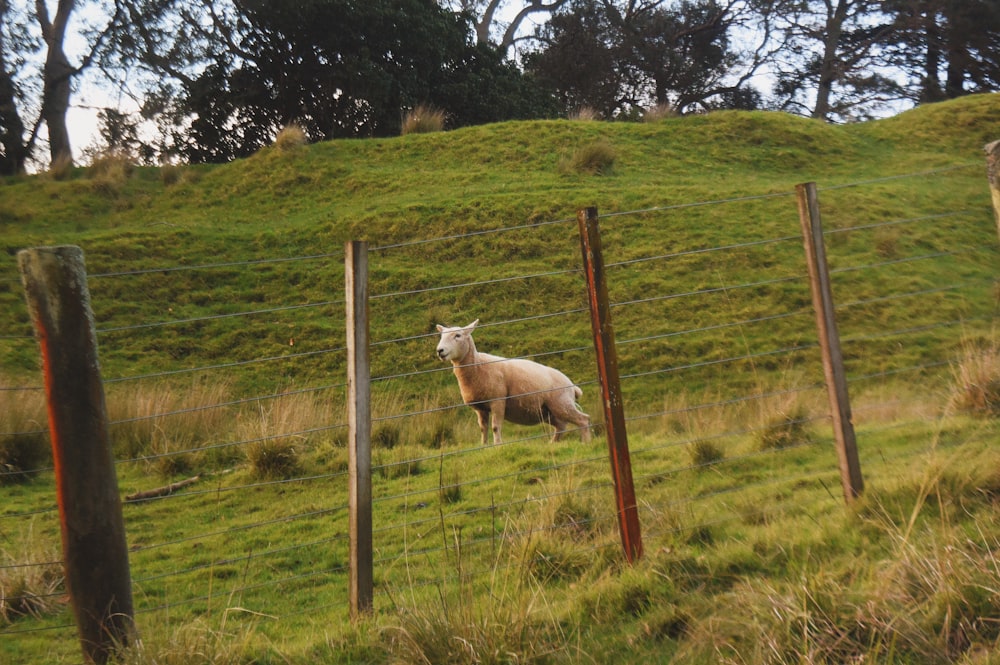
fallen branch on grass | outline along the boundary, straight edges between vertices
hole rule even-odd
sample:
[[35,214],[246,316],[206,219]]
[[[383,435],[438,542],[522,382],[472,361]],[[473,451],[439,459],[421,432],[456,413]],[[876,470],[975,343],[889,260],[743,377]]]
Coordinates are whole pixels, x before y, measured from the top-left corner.
[[200,479],[200,476],[196,476],[161,487],[149,490],[137,492],[132,494],[126,495],[125,502],[134,502],[168,495],[182,488],[195,483]]

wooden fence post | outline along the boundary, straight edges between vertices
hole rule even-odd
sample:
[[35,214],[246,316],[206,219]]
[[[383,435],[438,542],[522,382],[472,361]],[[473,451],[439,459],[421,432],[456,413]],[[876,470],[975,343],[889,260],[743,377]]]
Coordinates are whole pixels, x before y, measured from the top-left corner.
[[796,186],[804,246],[810,277],[810,284],[830,405],[845,500],[849,503],[863,493],[863,482],[854,431],[845,370],[836,320],[820,215],[816,183],[804,183]]
[[578,221],[594,342],[600,380],[610,458],[615,489],[620,532],[626,558],[631,564],[641,558],[643,551],[641,533],[632,475],[617,361],[614,333],[611,318],[596,207],[578,210]]
[[986,145],[984,149],[987,155],[987,174],[998,233],[998,238],[1000,238],[1000,140],[996,140]]
[[347,335],[348,377],[350,578],[350,612],[352,621],[373,610],[373,548],[371,458],[371,435],[367,243],[360,241],[350,241],[345,246],[345,285],[347,304],[346,331]]
[[129,566],[121,502],[109,437],[105,396],[99,368],[96,337],[82,250],[74,245],[21,250],[17,256],[29,310],[40,346],[48,408],[49,428],[53,452],[66,582],[86,663],[107,663],[119,647],[128,647],[136,638]]

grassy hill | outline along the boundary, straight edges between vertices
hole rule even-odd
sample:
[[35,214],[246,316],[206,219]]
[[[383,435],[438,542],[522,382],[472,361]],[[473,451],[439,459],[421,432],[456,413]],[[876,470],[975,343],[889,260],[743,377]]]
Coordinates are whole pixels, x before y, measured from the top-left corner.
[[[136,662],[610,662],[843,662],[868,657],[884,663],[992,662],[998,634],[997,420],[954,408],[962,357],[996,358],[998,245],[984,173],[983,145],[1000,137],[1000,95],[982,95],[916,109],[889,119],[841,127],[772,112],[721,112],[644,124],[567,121],[515,122],[397,138],[275,145],[246,160],[219,166],[134,168],[114,158],[81,170],[0,180],[0,229],[7,252],[0,268],[0,386],[38,386],[38,359],[13,257],[19,247],[80,244],[86,255],[123,494],[200,473],[203,486],[177,498],[125,507],[143,631],[154,653]],[[449,409],[459,399],[450,372],[432,357],[434,324],[481,320],[479,348],[509,356],[541,354],[585,387],[584,408],[600,419],[575,220],[578,207],[598,205],[646,543],[643,563],[626,567],[618,550],[603,444],[531,442],[538,430],[509,428],[507,446],[480,450],[470,411]],[[355,628],[344,624],[343,243],[353,238],[370,242],[377,460],[378,614]],[[817,181],[868,487],[863,501],[845,511],[833,462],[794,195],[795,184]],[[0,486],[0,584],[10,598],[7,570],[59,557],[49,471]],[[56,601],[34,616],[1,616],[0,662],[27,662],[49,652],[54,662],[75,662],[66,609]],[[4,433],[26,431],[43,417],[27,391],[3,391]],[[269,438],[298,450],[293,464],[268,477],[254,453]],[[221,408],[176,429],[162,413],[201,413],[207,403]]]

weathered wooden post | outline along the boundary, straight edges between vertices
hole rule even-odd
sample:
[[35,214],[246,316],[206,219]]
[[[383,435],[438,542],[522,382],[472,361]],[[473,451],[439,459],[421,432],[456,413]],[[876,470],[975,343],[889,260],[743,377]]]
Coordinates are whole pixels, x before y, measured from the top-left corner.
[[987,174],[998,233],[998,238],[1000,238],[1000,140],[989,143],[984,147],[987,157]]
[[805,251],[810,277],[810,284],[829,399],[845,500],[849,503],[863,493],[863,482],[857,448],[842,353],[836,320],[820,215],[816,183],[797,184],[799,212]]
[[641,533],[632,475],[617,361],[614,333],[611,318],[596,207],[578,210],[578,221],[594,341],[601,387],[612,473],[614,481],[621,538],[626,558],[631,563],[636,562],[643,554]]
[[17,255],[27,302],[40,347],[53,452],[66,581],[86,662],[105,664],[119,648],[129,646],[136,638],[129,566],[121,502],[110,443],[104,391],[99,368],[96,337],[82,250],[74,245],[23,250]]
[[373,610],[373,537],[371,459],[370,367],[369,360],[368,277],[367,243],[361,241],[350,241],[345,246],[345,287],[347,303],[346,331],[347,335],[349,452],[350,610],[352,621]]

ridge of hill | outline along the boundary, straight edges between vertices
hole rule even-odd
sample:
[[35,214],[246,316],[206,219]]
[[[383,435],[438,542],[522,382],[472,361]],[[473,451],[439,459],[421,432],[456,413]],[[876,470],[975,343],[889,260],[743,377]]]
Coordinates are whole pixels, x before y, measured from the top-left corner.
[[[827,201],[834,225],[857,225],[934,209],[989,208],[988,190],[982,175],[982,145],[1000,136],[1000,96],[994,93],[928,105],[882,120],[840,127],[784,113],[727,111],[641,123],[578,121],[519,121],[392,138],[331,141],[313,145],[272,146],[249,158],[218,166],[133,167],[112,158],[57,178],[47,174],[0,179],[0,229],[7,252],[0,273],[0,336],[31,337],[14,256],[21,247],[76,243],[84,248],[89,274],[99,274],[338,253],[348,239],[367,239],[373,247],[485,230],[571,219],[579,207],[597,205],[603,214],[790,193],[798,182],[815,181],[828,188],[953,167],[966,167],[947,187],[930,192],[920,178],[906,178],[872,187],[841,204],[834,196]],[[215,274],[210,279],[187,275],[95,287],[98,323],[105,327],[127,326],[168,316],[183,319],[231,312],[238,300],[275,306],[328,300],[340,291],[335,274],[292,265],[247,275]],[[384,259],[373,272],[373,288],[391,292],[480,279],[476,265],[487,266],[491,276],[527,274],[551,267],[575,268],[579,255],[562,231],[547,230],[527,239],[494,239],[447,251],[419,246]],[[778,209],[716,209],[670,215],[670,221],[642,218],[607,232],[625,257],[652,247],[723,246],[760,237],[796,233],[793,201]],[[156,371],[167,358],[212,359],[234,349],[258,347],[263,339],[276,354],[280,349],[274,333],[253,323],[192,343],[187,328],[165,333],[130,365],[131,371]],[[36,350],[0,339],[8,375],[35,372]],[[428,305],[429,314],[451,323],[479,317],[481,301]],[[385,315],[383,337],[401,337],[433,329],[430,321],[405,321],[391,312]],[[490,304],[493,321],[517,318],[524,298],[507,297]],[[574,158],[595,149],[613,166],[600,172],[573,167]],[[329,321],[305,318],[301,323],[326,341],[341,334]],[[672,275],[671,289],[697,289],[702,278]],[[954,269],[944,258],[926,279],[942,279]],[[108,358],[114,371],[136,359],[132,354]],[[620,292],[628,298],[650,285],[625,284]],[[538,304],[565,308],[545,293]],[[448,258],[473,257],[471,269]],[[982,243],[981,238],[955,236],[957,242]],[[524,348],[539,333],[525,330]],[[743,270],[750,277],[757,268],[750,263]],[[565,336],[586,335],[573,327]]]

